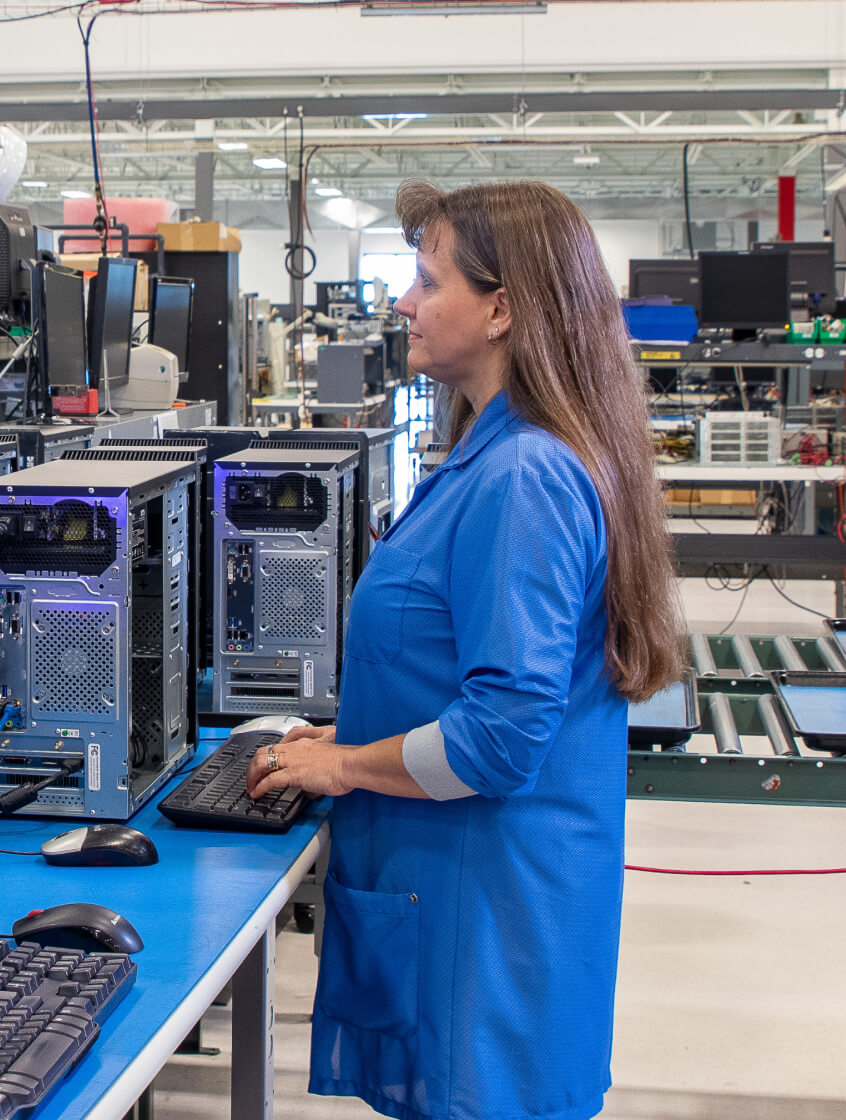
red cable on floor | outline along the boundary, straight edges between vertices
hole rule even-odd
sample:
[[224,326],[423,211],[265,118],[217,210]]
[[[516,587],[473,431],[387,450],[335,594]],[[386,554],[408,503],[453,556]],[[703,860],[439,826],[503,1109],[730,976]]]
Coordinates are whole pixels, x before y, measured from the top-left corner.
[[778,875],[813,875],[846,874],[846,868],[804,869],[744,870],[697,870],[660,868],[625,864],[625,870],[672,875],[707,876],[755,876]]

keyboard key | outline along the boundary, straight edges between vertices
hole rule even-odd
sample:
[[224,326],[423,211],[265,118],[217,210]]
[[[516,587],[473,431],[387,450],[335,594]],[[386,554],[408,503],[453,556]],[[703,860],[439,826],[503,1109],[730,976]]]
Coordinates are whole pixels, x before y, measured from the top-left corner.
[[69,1070],[95,1040],[99,1031],[98,1018],[105,1018],[134,983],[137,967],[128,955],[111,953],[87,954],[58,949],[43,950],[31,943],[10,951],[7,942],[2,942],[6,949],[1,960],[8,962],[6,987],[0,991],[0,1120],[22,1120]]

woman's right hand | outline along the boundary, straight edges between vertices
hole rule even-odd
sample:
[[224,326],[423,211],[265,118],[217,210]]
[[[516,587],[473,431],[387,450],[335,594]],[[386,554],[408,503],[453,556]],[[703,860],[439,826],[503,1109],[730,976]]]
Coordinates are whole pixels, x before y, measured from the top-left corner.
[[334,724],[320,727],[308,726],[295,727],[287,733],[281,741],[283,744],[306,738],[333,743],[335,742],[336,728]]

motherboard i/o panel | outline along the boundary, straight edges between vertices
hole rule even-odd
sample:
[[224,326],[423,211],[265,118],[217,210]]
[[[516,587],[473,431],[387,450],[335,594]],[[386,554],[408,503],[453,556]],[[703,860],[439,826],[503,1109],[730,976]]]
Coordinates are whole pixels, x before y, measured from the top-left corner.
[[[155,792],[194,745],[186,705],[189,592],[188,487],[197,470],[191,462],[61,461],[15,473],[0,494],[0,793],[56,774],[57,778],[25,811],[65,816],[126,819]],[[81,760],[84,768],[71,776],[59,774],[61,764]]]
[[214,563],[216,589],[213,704],[216,712],[238,714],[295,714],[308,718],[334,719],[344,637],[354,574],[356,453],[347,447],[339,450],[297,449],[276,450],[251,449],[221,458],[215,465]]

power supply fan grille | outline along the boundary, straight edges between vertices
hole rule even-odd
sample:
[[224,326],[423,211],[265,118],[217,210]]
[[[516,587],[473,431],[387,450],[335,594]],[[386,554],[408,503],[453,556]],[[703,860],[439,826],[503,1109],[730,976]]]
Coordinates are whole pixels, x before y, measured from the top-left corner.
[[326,579],[326,565],[323,559],[286,557],[263,557],[261,563],[261,628],[264,635],[270,639],[308,640],[314,642],[325,641]]
[[42,714],[61,714],[71,716],[114,715],[116,702],[116,623],[114,607],[89,608],[78,605],[67,608],[33,604],[32,621],[33,665],[33,711]]
[[99,574],[115,561],[117,546],[117,521],[104,507],[75,499],[64,499],[51,504],[31,504],[19,507],[4,506],[0,515],[0,567],[5,571],[20,572],[48,570],[72,571],[81,574]]

